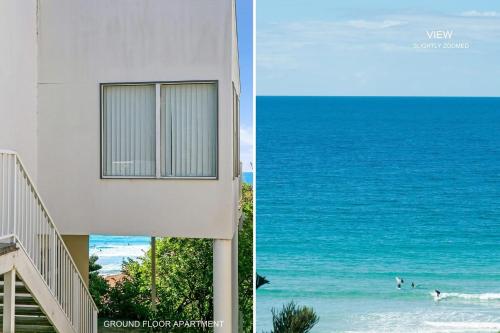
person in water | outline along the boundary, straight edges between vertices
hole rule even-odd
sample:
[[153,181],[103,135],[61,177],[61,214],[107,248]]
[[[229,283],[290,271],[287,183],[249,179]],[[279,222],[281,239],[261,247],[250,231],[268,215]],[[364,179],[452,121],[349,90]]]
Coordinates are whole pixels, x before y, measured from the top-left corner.
[[439,299],[440,297],[441,292],[440,291],[436,289],[435,291],[436,295],[436,298]]
[[411,284],[412,289],[413,288],[415,288],[415,285],[413,281]]
[[399,277],[394,278],[396,279],[397,287],[399,289],[401,289],[401,286],[404,282],[404,280]]

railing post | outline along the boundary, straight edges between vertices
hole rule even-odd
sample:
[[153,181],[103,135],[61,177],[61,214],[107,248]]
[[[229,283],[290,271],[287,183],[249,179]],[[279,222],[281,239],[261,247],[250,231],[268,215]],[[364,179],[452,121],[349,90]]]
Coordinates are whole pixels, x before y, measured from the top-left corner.
[[15,331],[15,278],[16,276],[14,268],[4,274],[4,280],[3,311],[3,333],[14,333]]
[[50,286],[55,297],[56,296],[57,297],[56,272],[56,268],[57,264],[56,259],[57,252],[56,249],[57,245],[56,240],[56,234],[55,230],[51,228],[49,244],[50,252],[49,266],[50,282],[51,280]]
[[92,314],[92,333],[97,333],[98,331],[97,326],[98,328],[98,314],[97,310],[93,309]]
[[72,275],[73,284],[72,297],[71,301],[73,302],[73,306],[72,311],[73,309],[74,326],[77,332],[81,332],[80,325],[80,313],[79,309],[82,301],[80,296],[79,295],[79,284],[80,280],[78,274],[74,271]]
[[17,202],[18,198],[17,191],[17,182],[18,184],[17,177],[17,173],[18,175],[17,168],[17,159],[16,155],[12,155],[13,161],[13,214],[12,229],[10,232],[12,235],[16,234],[17,220]]

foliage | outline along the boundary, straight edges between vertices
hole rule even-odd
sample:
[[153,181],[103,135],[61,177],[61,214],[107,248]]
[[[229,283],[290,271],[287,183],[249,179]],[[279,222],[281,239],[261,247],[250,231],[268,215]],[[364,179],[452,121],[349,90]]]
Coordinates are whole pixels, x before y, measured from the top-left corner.
[[[212,293],[212,278],[213,274],[212,267],[212,241],[203,239],[162,238],[157,244],[157,289],[158,297],[156,318],[174,318],[178,320],[211,320],[213,316]],[[151,263],[148,256],[139,267],[139,271],[147,281],[151,281]]]
[[97,264],[98,257],[94,255],[89,257],[89,291],[92,297],[98,308],[103,308],[103,303],[105,302],[105,298],[108,291],[108,285],[104,278],[97,273],[103,267]]
[[246,333],[253,332],[253,195],[252,186],[248,184],[243,184],[242,203],[243,223],[241,231],[239,233],[239,290],[239,302],[240,310],[242,314],[243,330]]
[[[122,271],[128,277],[105,290],[96,288],[102,283],[103,278],[97,275],[97,268],[94,275],[101,279],[99,283],[91,279],[91,289],[95,288],[101,302],[98,304],[101,317],[117,319],[140,320],[213,320],[213,241],[205,239],[163,238],[156,241],[157,273],[156,280],[157,292],[156,311],[153,311],[151,299],[151,252],[149,251],[141,258],[134,260],[129,259],[122,264]],[[243,225],[239,233],[239,302],[244,332],[252,332],[253,327],[253,194],[251,186],[244,184],[243,189],[242,208],[244,219]],[[92,259],[95,266],[96,259]]]
[[114,287],[110,287],[107,297],[107,301],[102,309],[100,309],[100,315],[103,317],[118,319],[139,320],[151,318],[150,309],[151,300],[150,299],[150,285],[136,272],[136,268],[140,265],[137,261],[129,260],[123,263],[124,273],[127,273],[127,278],[117,282]]
[[273,329],[272,333],[307,333],[319,322],[319,318],[313,309],[305,306],[303,307],[297,306],[293,301],[283,306],[283,307],[279,313],[276,309],[272,308],[273,324]]

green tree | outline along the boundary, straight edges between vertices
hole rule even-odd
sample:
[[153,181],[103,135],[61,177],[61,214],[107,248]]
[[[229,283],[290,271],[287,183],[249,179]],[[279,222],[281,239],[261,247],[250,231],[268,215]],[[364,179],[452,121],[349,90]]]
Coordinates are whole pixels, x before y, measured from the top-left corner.
[[94,255],[89,257],[89,291],[91,295],[99,310],[103,310],[103,303],[105,302],[108,291],[108,285],[104,278],[99,275],[99,270],[103,267],[97,263],[98,257]]
[[122,269],[126,276],[123,280],[117,282],[114,286],[109,288],[107,300],[100,315],[103,317],[118,319],[140,320],[149,319],[152,317],[150,309],[150,283],[142,277],[142,273],[139,268],[141,264],[137,261],[129,259],[123,262]]
[[273,328],[272,333],[307,333],[318,323],[319,319],[315,312],[312,308],[304,306],[305,307],[297,306],[293,301],[283,306],[279,313],[276,309],[272,308],[273,324]]
[[248,184],[243,184],[242,195],[242,202],[243,224],[239,234],[239,268],[239,304],[242,317],[243,331],[247,333],[253,332],[253,193],[252,186]]
[[[157,243],[157,292],[158,296],[156,318],[172,318],[178,320],[213,320],[212,292],[212,278],[213,274],[212,265],[213,242],[211,240],[199,239],[169,238],[162,238]],[[151,281],[151,263],[149,252],[143,260],[142,264],[133,266],[134,271],[130,276],[135,276],[139,273],[144,281]]]

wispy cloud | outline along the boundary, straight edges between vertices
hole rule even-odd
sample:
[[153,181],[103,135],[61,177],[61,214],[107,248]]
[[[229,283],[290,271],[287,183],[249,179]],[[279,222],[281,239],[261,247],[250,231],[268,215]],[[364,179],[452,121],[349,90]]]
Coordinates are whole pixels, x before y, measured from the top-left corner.
[[[427,94],[457,94],[459,90],[470,91],[470,84],[461,79],[460,73],[465,77],[476,77],[484,82],[485,72],[492,77],[500,70],[491,59],[500,52],[500,26],[499,22],[500,12],[471,10],[467,12],[462,9],[451,11],[390,11],[386,13],[355,10],[329,16],[318,15],[321,19],[308,18],[303,20],[292,18],[288,20],[276,18],[272,21],[263,22],[258,25],[257,44],[258,94],[288,94],[294,90],[302,94],[353,94],[395,94],[399,91],[409,94],[419,95],[425,90]],[[434,30],[453,31],[452,37],[448,40],[432,39],[427,32]],[[454,47],[426,48],[426,44],[447,42],[458,45],[466,44],[467,48]],[[432,72],[438,73],[432,79],[434,90],[424,87],[423,83]],[[490,67],[486,72],[478,59],[483,59]],[[410,82],[407,77],[418,78]],[[464,72],[473,70],[473,75]]]
[[241,153],[240,151],[241,156],[240,157],[243,162],[243,171],[253,171],[251,163],[253,160],[253,130],[251,127],[247,127],[242,125],[240,128],[240,145]]
[[373,21],[365,20],[352,20],[347,22],[347,25],[351,26],[355,28],[362,29],[377,30],[390,28],[400,26],[405,24],[407,22],[392,20]]
[[494,46],[500,37],[500,24],[492,24],[491,20],[496,20],[497,12],[486,12],[470,11],[460,15],[428,14],[412,14],[388,15],[372,19],[363,18],[347,20],[337,19],[317,21],[308,21],[286,22],[279,24],[275,23],[260,27],[257,39],[258,55],[257,66],[267,70],[282,66],[289,70],[297,69],[303,64],[304,52],[311,50],[327,52],[359,51],[364,50],[370,51],[391,52],[398,51],[402,52],[413,51],[412,43],[429,41],[425,31],[439,29],[454,30],[454,39],[464,41],[486,43]]
[[463,12],[462,11],[461,16],[468,17],[495,17],[500,16],[500,15],[498,12],[492,11],[485,11],[481,12],[481,11],[472,10],[470,11]]

